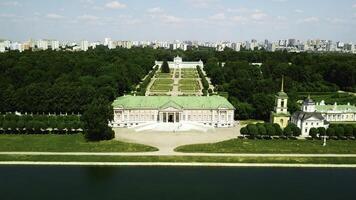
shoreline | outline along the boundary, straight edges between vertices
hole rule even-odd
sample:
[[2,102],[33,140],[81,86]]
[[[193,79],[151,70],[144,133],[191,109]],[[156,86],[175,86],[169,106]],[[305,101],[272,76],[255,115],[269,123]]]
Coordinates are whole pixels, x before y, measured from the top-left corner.
[[186,162],[59,162],[37,161],[0,161],[0,166],[4,166],[8,165],[9,166],[17,165],[22,166],[143,166],[147,167],[154,166],[177,167],[253,167],[258,168],[262,167],[275,168],[356,168],[356,164],[296,164],[262,163],[204,163],[198,162],[194,163]]
[[63,156],[133,156],[131,157],[138,156],[180,156],[197,157],[201,156],[202,157],[289,157],[324,158],[356,158],[356,154],[302,154],[298,153],[294,154],[293,153],[289,154],[281,154],[265,153],[267,154],[261,153],[195,153],[173,152],[165,152],[163,153],[159,151],[153,152],[37,152],[33,151],[29,152],[21,151],[16,152],[0,152],[0,155],[47,155],[47,156],[51,155],[56,156],[54,155]]

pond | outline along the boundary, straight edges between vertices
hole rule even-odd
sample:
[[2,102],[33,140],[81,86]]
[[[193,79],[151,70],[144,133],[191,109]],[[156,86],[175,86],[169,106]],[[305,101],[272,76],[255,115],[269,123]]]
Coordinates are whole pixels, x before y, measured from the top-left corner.
[[151,200],[166,199],[172,200],[199,199],[262,199],[305,200],[332,199],[336,200],[349,199],[356,199],[356,169],[319,169],[297,168],[222,168],[200,167],[92,167],[70,166],[66,167],[60,166],[0,166],[0,199],[4,200],[43,199],[62,199],[83,199],[87,200],[96,199],[147,199]]

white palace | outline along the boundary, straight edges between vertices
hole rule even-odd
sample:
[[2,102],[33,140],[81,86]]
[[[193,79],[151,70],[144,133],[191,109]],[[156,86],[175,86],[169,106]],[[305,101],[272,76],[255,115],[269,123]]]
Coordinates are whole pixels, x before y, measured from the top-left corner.
[[235,109],[232,104],[223,97],[219,96],[122,96],[113,102],[114,112],[114,119],[110,126],[115,127],[133,127],[141,125],[154,124],[160,123],[161,124],[183,124],[190,123],[210,127],[232,127],[234,124],[234,113]]
[[[191,68],[196,69],[197,66],[201,66],[199,67],[204,68],[204,65],[202,61],[201,60],[197,62],[189,62],[185,61],[183,62],[182,58],[178,56],[176,56],[173,61],[168,61],[169,68],[173,69],[186,68]],[[163,63],[163,61],[155,61],[155,66],[159,66],[160,69]]]

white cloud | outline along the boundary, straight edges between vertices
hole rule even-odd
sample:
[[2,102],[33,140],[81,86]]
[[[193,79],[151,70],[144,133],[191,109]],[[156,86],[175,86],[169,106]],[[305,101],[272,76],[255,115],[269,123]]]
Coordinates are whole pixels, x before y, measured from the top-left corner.
[[164,12],[162,8],[158,7],[153,7],[155,8],[151,8],[147,10],[147,12],[152,13],[163,13]]
[[337,18],[327,18],[326,20],[331,23],[336,24],[341,24],[346,22],[346,20],[345,19]]
[[13,14],[0,14],[0,18],[16,18],[19,17]]
[[122,9],[127,7],[127,5],[119,2],[117,1],[112,1],[107,3],[106,2],[105,7],[112,9]]
[[94,0],[80,0],[81,3],[90,4],[94,4]]
[[255,13],[251,14],[251,19],[255,20],[256,21],[261,21],[267,18],[268,15],[260,11],[256,11]]
[[317,17],[309,17],[307,18],[301,19],[296,22],[300,23],[317,23],[321,20]]
[[351,6],[354,8],[356,8],[356,3]]
[[218,13],[214,15],[209,18],[209,19],[214,20],[225,20],[226,18],[225,14],[223,13]]
[[99,20],[99,17],[93,15],[89,15],[85,14],[86,15],[82,15],[77,17],[79,20],[88,21],[95,21]]
[[240,16],[234,16],[230,19],[234,22],[245,24],[248,20],[246,17]]
[[169,15],[161,15],[160,18],[162,21],[162,22],[167,23],[179,23],[183,21],[183,19],[175,16]]
[[195,7],[204,8],[211,6],[211,5],[216,3],[220,0],[186,0],[188,3]]
[[51,19],[64,19],[65,17],[61,15],[53,13],[50,13],[46,15],[46,18]]
[[303,13],[304,11],[300,9],[295,9],[294,12],[299,13]]
[[287,21],[287,17],[283,16],[277,16],[277,20],[282,21]]
[[0,2],[0,5],[3,6],[20,6],[23,4],[18,3],[20,2],[14,1],[6,1],[4,2]]

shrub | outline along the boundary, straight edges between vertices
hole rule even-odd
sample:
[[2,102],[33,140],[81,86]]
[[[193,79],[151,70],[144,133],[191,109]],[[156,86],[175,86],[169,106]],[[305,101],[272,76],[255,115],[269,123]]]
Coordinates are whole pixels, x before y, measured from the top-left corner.
[[349,136],[347,137],[353,136],[353,127],[350,125],[345,125],[344,128],[344,132],[345,136]]
[[336,136],[341,137],[345,135],[344,129],[343,126],[338,126],[335,128],[335,132]]
[[293,134],[293,132],[290,126],[288,126],[283,130],[283,134],[286,136],[292,136]]
[[331,127],[329,127],[326,131],[327,136],[331,137],[334,136],[335,136],[335,128]]
[[241,135],[245,135],[244,136],[249,134],[249,132],[247,128],[248,127],[243,127],[243,129],[242,127],[240,131]]
[[279,136],[283,135],[283,130],[281,128],[279,124],[274,123],[273,126],[275,130],[275,135]]
[[319,138],[321,136],[325,136],[326,134],[326,129],[324,127],[320,127],[318,128]]
[[249,134],[249,135],[254,137],[258,135],[258,130],[257,126],[253,124],[249,124],[247,127]]
[[264,124],[259,124],[257,125],[258,131],[258,135],[263,135],[261,136],[267,135],[267,132]]
[[316,138],[318,133],[318,129],[316,128],[311,128],[309,131],[309,136],[313,137],[311,138]]
[[273,125],[271,124],[267,124],[265,125],[266,129],[267,135],[272,136],[278,135],[276,133],[276,131]]

